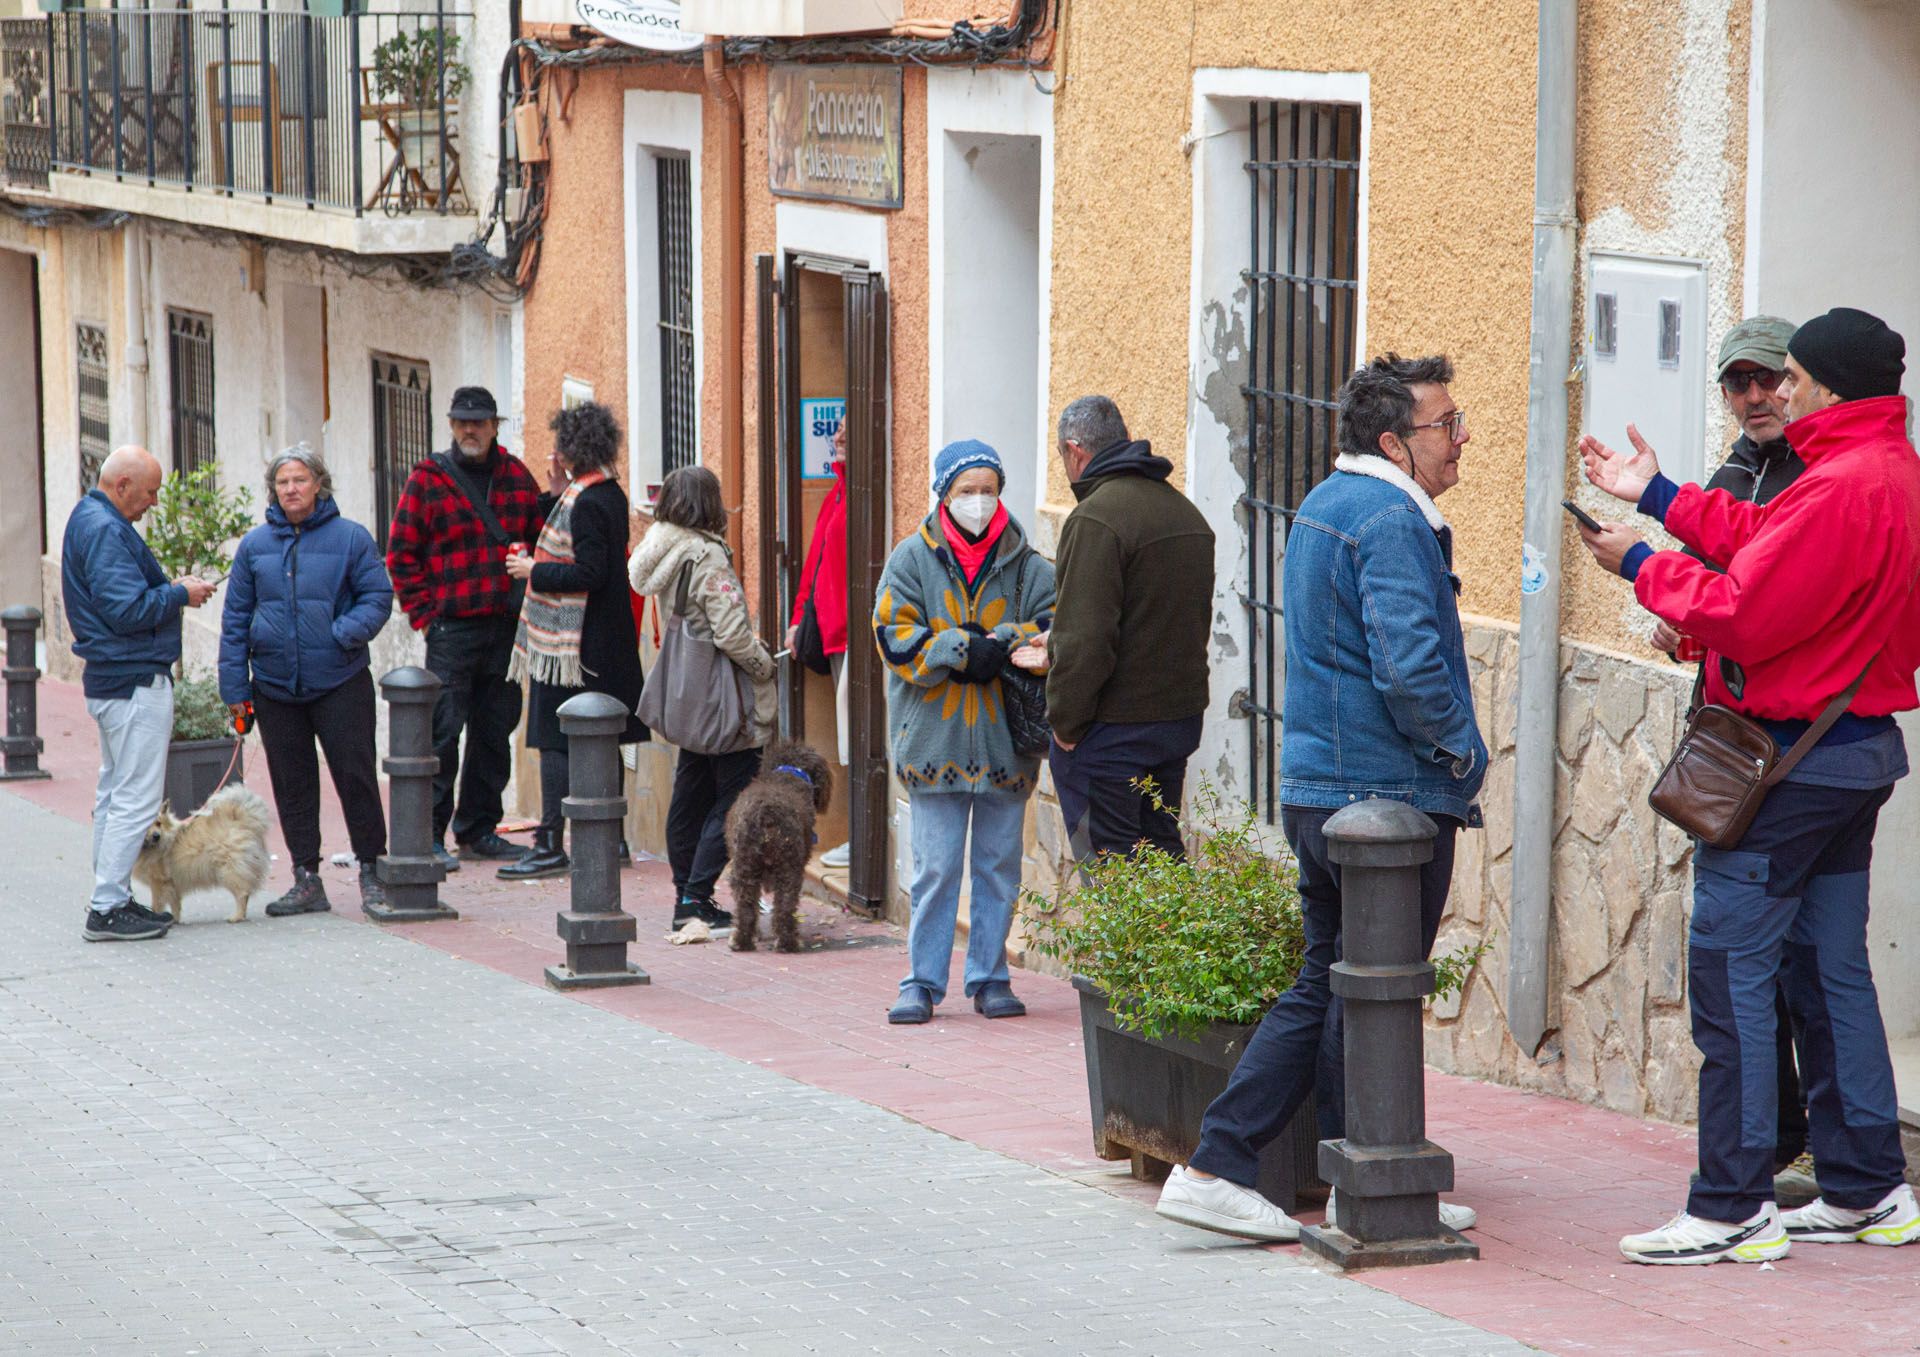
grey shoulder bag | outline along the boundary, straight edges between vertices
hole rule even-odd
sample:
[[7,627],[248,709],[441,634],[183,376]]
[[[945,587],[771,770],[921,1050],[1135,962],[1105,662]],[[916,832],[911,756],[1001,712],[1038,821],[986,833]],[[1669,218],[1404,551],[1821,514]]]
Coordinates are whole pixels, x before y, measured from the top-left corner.
[[693,561],[683,567],[676,587],[672,615],[666,620],[656,662],[647,676],[636,713],[655,734],[683,750],[702,755],[728,754],[748,747],[754,713],[752,678],[715,645],[710,628],[688,616],[687,599]]

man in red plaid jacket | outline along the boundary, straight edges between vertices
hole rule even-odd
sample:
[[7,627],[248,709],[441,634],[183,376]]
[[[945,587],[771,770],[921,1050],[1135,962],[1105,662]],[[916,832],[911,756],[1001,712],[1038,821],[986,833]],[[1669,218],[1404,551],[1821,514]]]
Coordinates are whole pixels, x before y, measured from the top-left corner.
[[[511,771],[511,738],[521,715],[522,693],[507,677],[523,591],[504,569],[509,550],[530,550],[543,525],[539,487],[526,466],[496,442],[500,422],[494,396],[481,386],[457,389],[448,414],[454,447],[417,465],[405,485],[390,528],[387,566],[399,601],[416,629],[426,631],[428,667],[443,682],[434,717],[434,738],[440,766],[435,779],[434,853],[448,871],[458,870],[459,859],[445,848],[444,835],[451,825],[461,858],[516,859],[522,852],[496,832],[503,813],[502,796]],[[466,756],[456,811],[455,786],[462,730],[466,732]]]

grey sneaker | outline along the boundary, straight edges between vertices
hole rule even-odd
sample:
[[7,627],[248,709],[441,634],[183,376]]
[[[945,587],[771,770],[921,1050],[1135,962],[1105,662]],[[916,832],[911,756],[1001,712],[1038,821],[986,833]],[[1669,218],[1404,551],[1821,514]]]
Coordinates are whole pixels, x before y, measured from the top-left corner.
[[1175,1165],[1170,1173],[1156,1207],[1157,1214],[1190,1226],[1249,1239],[1274,1242],[1297,1242],[1301,1226],[1258,1192],[1221,1178],[1200,1179],[1183,1166]]
[[386,906],[389,902],[384,883],[379,879],[376,863],[362,862],[359,868],[358,882],[361,902],[363,909],[372,906]]
[[315,872],[296,865],[294,872],[294,884],[291,890],[266,906],[265,913],[271,917],[282,917],[313,912],[325,912],[330,910],[330,903],[326,896],[323,883]]

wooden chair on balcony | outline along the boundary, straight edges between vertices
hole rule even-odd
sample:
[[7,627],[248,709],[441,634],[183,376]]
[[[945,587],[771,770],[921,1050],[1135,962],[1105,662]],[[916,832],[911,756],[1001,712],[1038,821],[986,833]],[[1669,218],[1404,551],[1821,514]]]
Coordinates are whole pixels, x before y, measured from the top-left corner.
[[407,129],[406,116],[430,114],[435,111],[400,102],[384,102],[374,96],[372,68],[360,69],[362,118],[375,122],[386,145],[385,169],[362,205],[368,210],[381,205],[390,213],[399,214],[417,209],[440,210],[443,182],[440,168],[431,155],[445,151],[444,191],[448,207],[465,210],[468,204],[462,180],[459,150],[455,140],[457,107],[445,106],[432,126],[430,139],[421,129]]
[[[282,109],[278,70],[272,65],[263,66],[259,60],[236,60],[229,62],[210,62],[206,68],[207,108],[216,182],[223,186],[229,184],[225,130],[229,119],[236,130],[233,139],[236,150],[245,144],[238,129],[244,125],[258,126],[264,119],[272,129],[273,145],[271,182],[265,190],[276,195],[284,192],[285,158],[281,153],[280,132],[283,121],[300,122],[298,114],[288,115]],[[255,71],[253,90],[234,90],[232,75],[248,69]],[[252,144],[260,144],[257,132]]]

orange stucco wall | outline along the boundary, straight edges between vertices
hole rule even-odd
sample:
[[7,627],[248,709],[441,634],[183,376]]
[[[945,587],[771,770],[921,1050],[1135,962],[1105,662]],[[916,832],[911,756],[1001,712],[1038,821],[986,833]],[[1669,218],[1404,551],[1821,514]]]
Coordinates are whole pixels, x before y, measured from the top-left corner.
[[[705,79],[697,69],[659,66],[611,67],[583,72],[562,119],[556,106],[551,121],[550,201],[540,271],[525,305],[527,454],[542,466],[550,444],[545,418],[558,404],[563,376],[593,382],[597,397],[626,422],[627,346],[622,95],[629,89],[705,92]],[[904,144],[905,207],[886,214],[892,333],[891,403],[894,537],[910,531],[923,512],[928,471],[926,108],[924,72],[911,66],[905,73]],[[742,488],[745,554],[738,568],[751,593],[757,591],[760,515],[755,493],[760,426],[757,404],[757,325],[752,258],[776,250],[776,200],[767,187],[767,78],[765,65],[746,65],[730,71],[743,105],[746,255],[743,360],[746,483]],[[710,94],[703,103],[701,236],[703,357],[701,415],[702,459],[717,473],[721,470],[722,406],[722,325],[721,158],[725,123]]]

